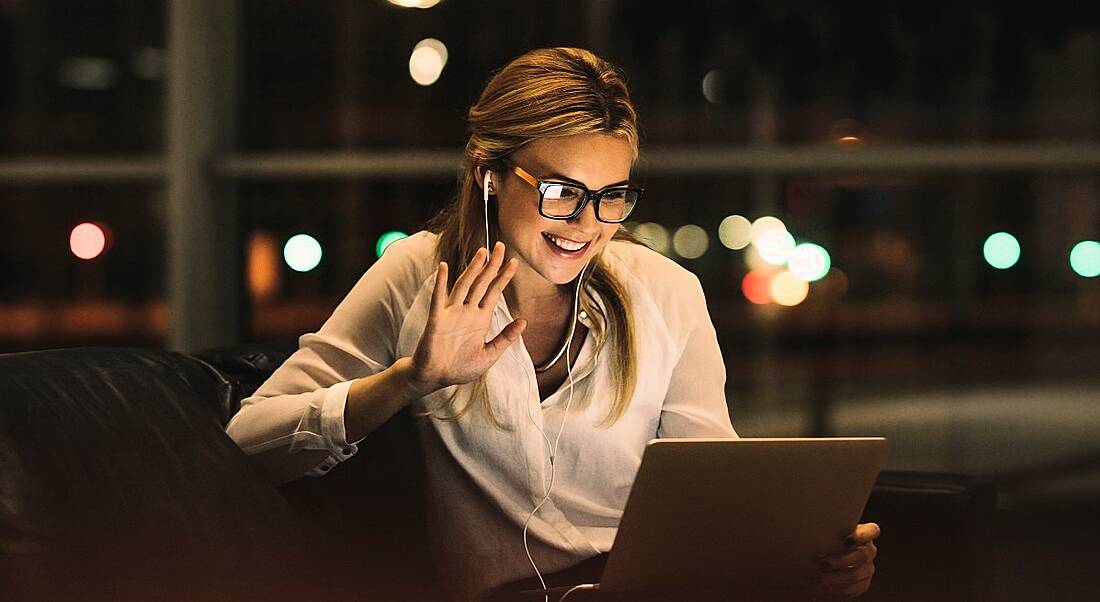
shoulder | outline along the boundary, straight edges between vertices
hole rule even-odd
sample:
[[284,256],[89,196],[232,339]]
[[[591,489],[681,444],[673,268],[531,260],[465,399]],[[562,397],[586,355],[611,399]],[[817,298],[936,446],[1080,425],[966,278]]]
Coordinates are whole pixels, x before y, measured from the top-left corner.
[[609,242],[606,252],[609,256],[608,262],[620,277],[642,288],[661,305],[682,300],[685,295],[701,295],[702,289],[697,276],[677,263],[644,245],[620,240]]
[[397,240],[386,247],[382,255],[371,269],[383,271],[396,276],[401,276],[417,283],[434,274],[438,261],[438,234],[426,231],[420,231],[410,236]]
[[437,256],[437,235],[430,232],[422,231],[394,242],[387,247],[380,258],[364,272],[348,296],[368,302],[382,298],[387,299],[395,306],[408,306],[424,286],[425,282],[433,278],[438,261]]

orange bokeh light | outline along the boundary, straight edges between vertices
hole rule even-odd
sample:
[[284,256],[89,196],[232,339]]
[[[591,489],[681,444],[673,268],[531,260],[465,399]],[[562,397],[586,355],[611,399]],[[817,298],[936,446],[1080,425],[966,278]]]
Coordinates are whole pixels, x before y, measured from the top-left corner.
[[770,290],[770,283],[772,275],[769,271],[761,270],[752,270],[744,276],[742,283],[742,292],[749,301],[755,304],[762,305],[772,302]]

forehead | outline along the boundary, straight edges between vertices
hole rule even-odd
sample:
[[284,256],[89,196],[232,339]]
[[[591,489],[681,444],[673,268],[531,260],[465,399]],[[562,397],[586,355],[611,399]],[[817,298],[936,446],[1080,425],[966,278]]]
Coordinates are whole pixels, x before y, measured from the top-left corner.
[[632,149],[624,139],[605,134],[584,134],[580,135],[534,139],[512,155],[514,160],[520,167],[537,177],[562,176],[582,183],[591,189],[597,189],[610,184],[623,181],[629,178],[632,161]]

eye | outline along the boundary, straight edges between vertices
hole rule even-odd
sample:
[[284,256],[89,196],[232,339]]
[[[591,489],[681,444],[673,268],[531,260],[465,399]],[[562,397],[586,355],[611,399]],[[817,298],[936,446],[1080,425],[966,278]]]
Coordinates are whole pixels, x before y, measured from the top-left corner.
[[543,198],[549,200],[574,200],[580,197],[581,194],[579,189],[569,185],[553,183],[546,183],[543,189]]
[[627,189],[613,189],[605,192],[602,196],[602,201],[607,202],[622,202],[626,201]]

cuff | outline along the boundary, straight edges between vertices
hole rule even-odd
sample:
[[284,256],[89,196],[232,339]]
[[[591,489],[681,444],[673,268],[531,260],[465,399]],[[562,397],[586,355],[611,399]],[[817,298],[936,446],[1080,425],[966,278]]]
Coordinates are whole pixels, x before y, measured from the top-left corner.
[[321,415],[321,430],[332,454],[340,460],[346,459],[357,453],[357,445],[362,439],[354,443],[349,443],[346,439],[346,434],[344,416],[348,394],[353,381],[347,381],[331,386],[328,390],[323,401]]

